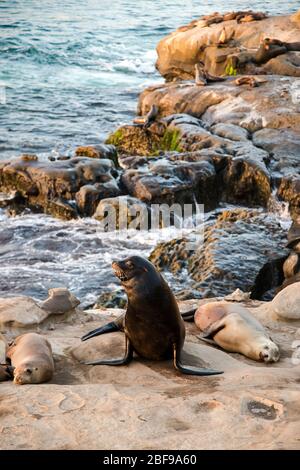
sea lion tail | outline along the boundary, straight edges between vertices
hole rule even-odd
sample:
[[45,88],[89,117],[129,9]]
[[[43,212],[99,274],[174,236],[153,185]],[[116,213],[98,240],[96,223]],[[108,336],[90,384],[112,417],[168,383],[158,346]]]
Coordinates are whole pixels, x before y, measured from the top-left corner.
[[194,320],[194,316],[197,309],[198,308],[194,308],[192,309],[184,312],[180,312],[183,320],[187,322],[193,322]]
[[186,367],[181,364],[179,356],[180,351],[178,351],[178,348],[176,344],[174,344],[174,365],[175,369],[186,375],[205,376],[214,375],[218,375],[223,373],[223,371],[219,371],[212,369],[202,368],[198,368],[191,366]]

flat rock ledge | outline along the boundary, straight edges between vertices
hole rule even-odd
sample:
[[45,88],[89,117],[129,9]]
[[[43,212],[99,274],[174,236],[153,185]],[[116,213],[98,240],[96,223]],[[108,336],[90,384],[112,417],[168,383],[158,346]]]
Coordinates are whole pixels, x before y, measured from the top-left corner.
[[[74,319],[67,319],[63,322],[43,323],[39,326],[39,332],[47,337],[53,347],[56,370],[52,381],[46,384],[17,386],[10,382],[0,382],[0,416],[1,450],[8,449],[182,449],[299,449],[300,401],[300,366],[292,362],[293,344],[299,336],[300,322],[277,322],[268,318],[259,318],[280,346],[281,360],[274,365],[265,365],[248,360],[237,354],[228,354],[214,347],[201,343],[197,336],[199,332],[193,323],[187,325],[184,361],[199,366],[209,366],[224,370],[223,376],[207,377],[190,377],[181,375],[174,370],[171,361],[156,363],[135,358],[130,365],[117,368],[105,366],[83,366],[78,360],[102,357],[114,357],[123,353],[124,338],[121,332],[92,339],[85,343],[80,343],[80,337],[86,332],[119,315],[122,310],[108,310],[84,311]],[[186,309],[198,305],[200,301],[180,302],[180,309]],[[16,330],[9,332],[2,328],[8,340],[20,333]],[[255,308],[258,303],[245,303]]]

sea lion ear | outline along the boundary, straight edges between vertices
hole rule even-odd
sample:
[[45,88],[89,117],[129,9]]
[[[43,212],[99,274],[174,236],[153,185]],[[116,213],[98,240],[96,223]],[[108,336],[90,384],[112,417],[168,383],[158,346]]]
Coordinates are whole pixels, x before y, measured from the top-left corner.
[[145,267],[141,268],[144,270],[142,271],[148,272],[148,269]]

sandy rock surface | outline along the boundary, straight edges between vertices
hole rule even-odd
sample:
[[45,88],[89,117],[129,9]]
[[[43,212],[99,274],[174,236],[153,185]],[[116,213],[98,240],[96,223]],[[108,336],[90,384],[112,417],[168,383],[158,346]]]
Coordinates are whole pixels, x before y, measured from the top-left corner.
[[[197,336],[199,332],[194,324],[186,324],[188,333],[185,346],[184,363],[209,366],[224,370],[223,376],[207,377],[190,377],[182,375],[175,371],[170,361],[157,363],[135,358],[131,364],[123,367],[85,366],[77,361],[102,357],[120,357],[124,347],[124,338],[121,332],[96,338],[84,343],[79,342],[81,335],[120,314],[121,310],[96,310],[82,313],[76,320],[70,318],[63,323],[55,323],[49,331],[49,325],[40,328],[52,345],[56,367],[52,381],[46,384],[17,386],[10,382],[0,383],[0,419],[1,449],[215,449],[300,449],[299,423],[300,419],[300,366],[290,358],[294,353],[292,346],[300,327],[300,321],[288,322],[260,318],[281,350],[281,360],[275,365],[266,365],[254,362],[237,354],[228,354],[214,347],[201,343]],[[202,302],[192,300],[179,303],[182,310],[198,305]],[[246,305],[258,306],[259,302],[246,302]]]
[[[235,55],[252,56],[258,49],[262,41],[266,38],[274,39],[289,43],[300,41],[300,23],[295,16],[276,16],[266,18],[262,20],[243,23],[239,23],[235,20],[223,21],[207,26],[205,21],[200,18],[184,28],[180,28],[161,40],[157,47],[158,58],[156,66],[163,77],[169,80],[179,77],[185,79],[194,76],[194,65],[201,60],[210,73],[220,75],[225,73],[226,69],[228,56]],[[261,68],[268,73],[279,73],[283,75],[300,76],[300,71],[297,63],[299,52],[288,52],[272,59],[263,64]]]

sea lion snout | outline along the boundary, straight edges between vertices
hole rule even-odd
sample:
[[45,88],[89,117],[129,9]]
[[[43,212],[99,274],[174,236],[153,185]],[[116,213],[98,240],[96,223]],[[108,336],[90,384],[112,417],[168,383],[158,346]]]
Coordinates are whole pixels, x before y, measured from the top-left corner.
[[112,263],[112,267],[114,271],[114,274],[122,281],[126,281],[128,278],[125,272],[126,268],[124,261],[113,261]]
[[271,342],[267,345],[260,351],[259,356],[260,360],[267,363],[272,362],[276,362],[279,360],[280,354],[278,346],[274,343],[270,341]]

